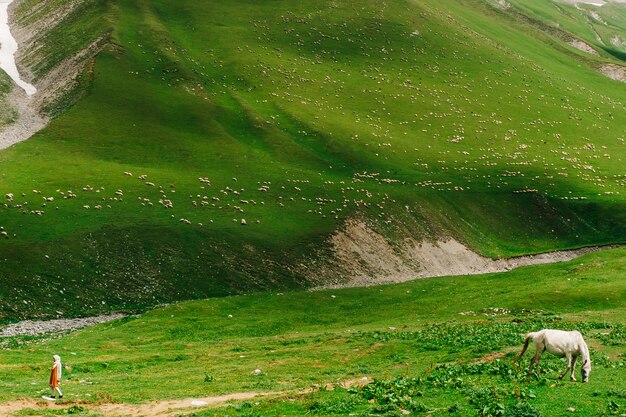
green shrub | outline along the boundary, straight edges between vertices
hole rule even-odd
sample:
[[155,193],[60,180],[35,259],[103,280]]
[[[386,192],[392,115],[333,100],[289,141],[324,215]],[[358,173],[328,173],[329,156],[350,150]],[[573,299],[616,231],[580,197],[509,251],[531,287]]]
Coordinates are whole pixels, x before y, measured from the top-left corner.
[[505,417],[541,417],[541,414],[533,407],[527,403],[518,403],[513,406],[509,408],[506,412]]
[[84,407],[77,405],[73,405],[66,410],[65,411],[66,414],[79,414],[84,412],[87,411]]

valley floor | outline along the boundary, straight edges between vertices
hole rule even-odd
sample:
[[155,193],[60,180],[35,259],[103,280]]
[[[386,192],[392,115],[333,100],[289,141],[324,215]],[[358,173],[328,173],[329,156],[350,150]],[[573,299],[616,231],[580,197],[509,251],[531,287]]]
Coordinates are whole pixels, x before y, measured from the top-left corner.
[[[362,288],[332,289],[313,292],[262,293],[180,303],[58,336],[22,336],[6,339],[0,354],[0,415],[52,417],[69,414],[87,416],[288,416],[397,415],[508,416],[570,416],[573,408],[578,415],[593,416],[614,415],[626,395],[626,314],[626,248],[619,248],[588,254],[569,262],[525,267],[504,273],[424,279],[400,284]],[[513,363],[526,332],[548,327],[581,330],[590,346],[593,366],[589,384],[557,380],[565,365],[561,358],[543,355],[541,378],[525,375],[530,353],[518,364]],[[47,392],[46,381],[51,354],[57,353],[64,357],[63,402],[55,405],[40,399]]]

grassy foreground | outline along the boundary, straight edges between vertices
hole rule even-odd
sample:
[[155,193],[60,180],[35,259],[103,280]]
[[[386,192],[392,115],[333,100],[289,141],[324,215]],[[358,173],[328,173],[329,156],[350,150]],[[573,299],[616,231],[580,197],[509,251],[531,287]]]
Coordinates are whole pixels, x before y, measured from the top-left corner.
[[[7,340],[1,353],[0,402],[23,397],[36,398],[44,392],[51,354],[60,353],[66,367],[65,393],[69,402],[82,401],[85,416],[93,401],[142,402],[154,399],[200,397],[233,392],[295,390],[369,377],[377,380],[365,388],[339,389],[252,402],[214,411],[198,412],[196,416],[335,415],[399,415],[405,409],[416,415],[499,416],[570,416],[569,406],[575,408],[578,415],[593,416],[608,415],[619,409],[626,393],[626,372],[624,350],[626,343],[626,248],[591,254],[567,263],[522,268],[506,273],[420,280],[398,285],[313,292],[264,293],[180,303],[48,341]],[[592,349],[593,368],[589,385],[555,380],[564,366],[562,360],[544,356],[541,379],[525,377],[526,357],[521,369],[510,364],[515,353],[520,349],[523,333],[545,327],[581,330]],[[258,367],[261,375],[250,375]]]

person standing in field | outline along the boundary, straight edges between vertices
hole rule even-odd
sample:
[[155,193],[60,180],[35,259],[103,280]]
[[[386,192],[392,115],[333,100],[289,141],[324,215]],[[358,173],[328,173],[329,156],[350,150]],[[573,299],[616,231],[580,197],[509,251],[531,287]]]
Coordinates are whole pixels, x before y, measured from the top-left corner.
[[51,400],[56,400],[55,396],[57,391],[59,395],[59,399],[63,398],[63,394],[59,386],[59,384],[62,374],[62,368],[61,359],[59,355],[54,355],[53,357],[54,363],[52,368],[50,368],[51,372],[49,381],[51,392],[51,396],[43,396],[44,399]]

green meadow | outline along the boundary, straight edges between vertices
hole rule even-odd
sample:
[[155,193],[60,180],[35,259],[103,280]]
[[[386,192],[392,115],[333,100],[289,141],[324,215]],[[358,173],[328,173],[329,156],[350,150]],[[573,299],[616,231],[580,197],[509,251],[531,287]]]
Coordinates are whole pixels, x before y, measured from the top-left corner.
[[[507,273],[425,279],[394,285],[308,292],[269,292],[178,303],[124,319],[62,335],[36,339],[18,338],[3,340],[0,355],[3,375],[0,385],[0,403],[19,398],[36,398],[47,392],[46,385],[51,354],[60,353],[65,365],[63,405],[87,416],[102,403],[140,403],[181,398],[200,398],[236,392],[277,392],[273,396],[235,403],[206,411],[196,410],[194,416],[284,416],[401,415],[403,409],[415,415],[500,416],[568,416],[572,407],[578,415],[597,416],[623,413],[626,371],[624,348],[626,341],[626,282],[623,278],[625,249],[617,249],[584,256],[571,262],[521,268]],[[521,348],[524,334],[545,327],[581,330],[591,348],[592,367],[589,384],[556,379],[566,366],[563,359],[544,354],[540,378],[525,374],[533,349],[517,365],[512,362]],[[57,415],[64,412],[25,410],[20,415]],[[364,387],[344,388],[346,382],[358,382],[365,378],[371,382]],[[580,364],[575,375],[580,381]]]

